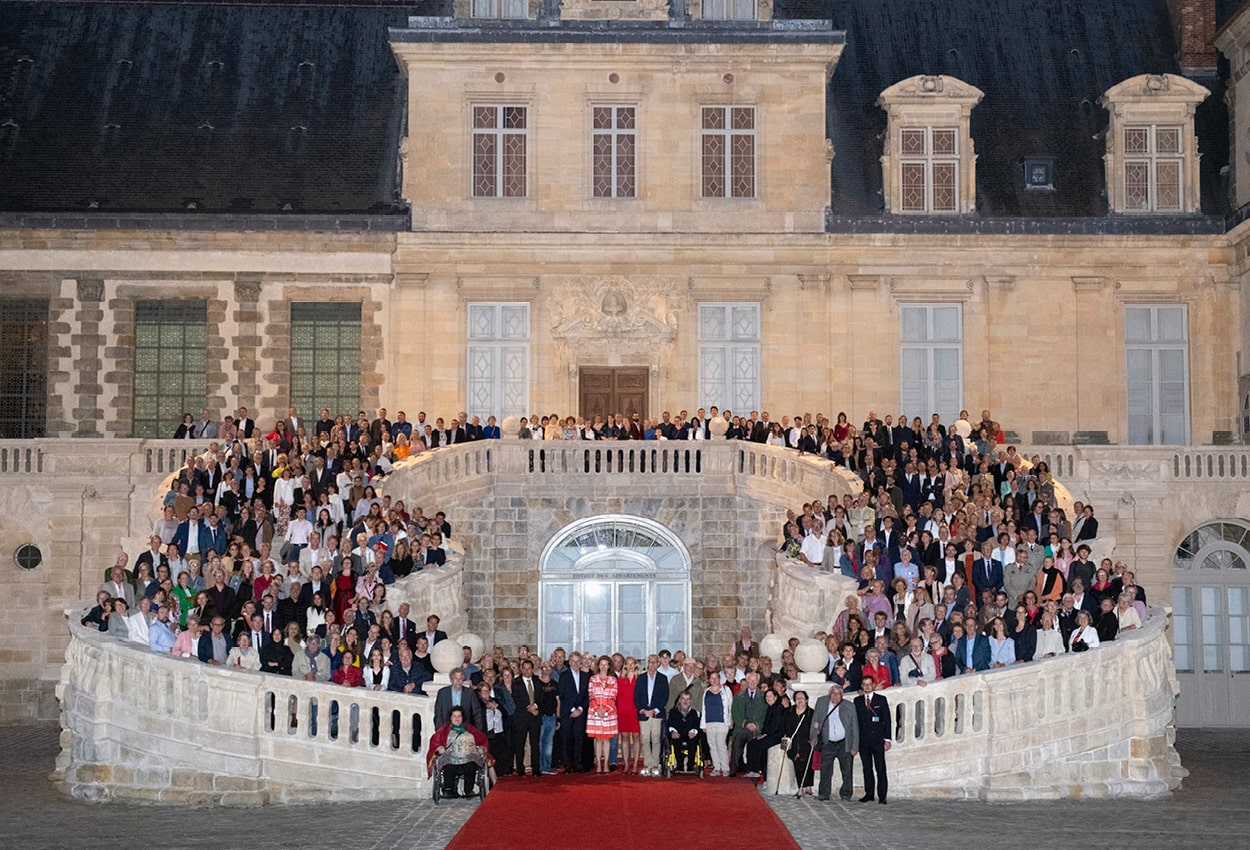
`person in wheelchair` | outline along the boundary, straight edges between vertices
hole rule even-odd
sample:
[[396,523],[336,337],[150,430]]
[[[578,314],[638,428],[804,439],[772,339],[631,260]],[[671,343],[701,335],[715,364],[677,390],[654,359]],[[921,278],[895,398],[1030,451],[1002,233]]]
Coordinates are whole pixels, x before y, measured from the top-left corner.
[[[461,796],[470,797],[476,794],[475,786],[479,773],[485,765],[489,742],[485,734],[466,722],[463,707],[455,706],[450,711],[449,720],[431,736],[427,753],[427,770],[436,783],[441,783],[441,796],[451,798]],[[459,790],[463,782],[463,793]]]
[[692,698],[689,690],[683,690],[674,706],[669,712],[666,727],[666,737],[668,745],[668,757],[665,762],[671,771],[685,773],[701,770],[703,764],[700,737],[700,713],[692,707]]

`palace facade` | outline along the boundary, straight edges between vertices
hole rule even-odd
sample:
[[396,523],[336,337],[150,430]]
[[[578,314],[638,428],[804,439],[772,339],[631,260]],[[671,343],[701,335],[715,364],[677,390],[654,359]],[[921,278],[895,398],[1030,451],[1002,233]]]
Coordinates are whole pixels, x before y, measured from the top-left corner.
[[[510,416],[719,408],[794,413],[943,415],[988,409],[1028,452],[1046,453],[1074,495],[1096,504],[1117,556],[1134,562],[1153,602],[1173,600],[1178,671],[1194,723],[1244,723],[1237,673],[1250,672],[1250,506],[1243,497],[1250,429],[1250,298],[1250,34],[1250,11],[1223,0],[931,2],[767,0],[384,0],[317,4],[4,3],[0,11],[0,474],[9,478],[0,543],[39,547],[42,566],[2,568],[5,593],[48,614],[47,634],[12,649],[2,716],[46,712],[61,656],[60,611],[92,593],[119,544],[147,535],[148,505],[167,470],[158,441],[171,437],[184,412],[250,410],[264,423],[285,412],[356,411]],[[0,622],[0,645],[10,647],[26,625]],[[741,617],[762,612],[763,600],[745,600]]]

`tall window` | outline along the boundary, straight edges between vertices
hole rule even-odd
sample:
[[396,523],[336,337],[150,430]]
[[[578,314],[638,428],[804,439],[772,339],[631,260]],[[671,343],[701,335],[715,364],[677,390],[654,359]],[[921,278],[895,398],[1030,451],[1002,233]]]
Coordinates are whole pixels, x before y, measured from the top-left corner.
[[636,173],[635,162],[636,140],[636,109],[632,106],[594,106],[592,110],[593,182],[593,197],[598,198],[634,198],[636,193]]
[[904,305],[901,309],[902,338],[901,343],[901,395],[902,409],[927,419],[930,413],[939,413],[945,421],[954,421],[962,405],[962,309],[960,305]]
[[755,0],[703,0],[702,7],[702,18],[706,20],[753,20],[757,17]]
[[529,375],[530,305],[526,302],[477,302],[468,304],[467,389],[468,413],[483,419],[493,414],[500,420],[509,415],[520,417],[529,414]]
[[902,129],[900,137],[900,172],[903,212],[952,212],[958,209],[958,169],[959,165],[958,132],[955,128],[914,127]]
[[756,193],[756,116],[754,107],[736,106],[706,106],[701,109],[702,147],[702,197],[707,198],[754,198]]
[[45,436],[47,396],[48,300],[0,300],[0,439],[25,439]]
[[1182,208],[1182,179],[1184,160],[1182,145],[1183,134],[1180,126],[1129,126],[1124,129],[1124,171],[1126,211],[1158,212],[1179,212]]
[[528,5],[527,0],[472,0],[471,15],[474,18],[499,19],[524,19],[528,17]]
[[1188,443],[1189,406],[1188,401],[1188,348],[1186,307],[1182,305],[1142,305],[1125,307],[1127,371],[1128,436],[1130,444],[1152,444],[1179,445]]
[[134,420],[133,430],[135,437],[158,438],[173,438],[184,413],[190,413],[198,419],[206,398],[206,347],[207,323],[206,302],[202,300],[152,300],[135,302]]
[[304,417],[313,417],[321,408],[328,408],[332,415],[347,414],[354,416],[360,406],[361,340],[362,311],[360,302],[292,302],[291,308],[290,402]]
[[527,193],[526,159],[527,155],[527,107],[515,105],[479,105],[473,107],[472,155],[473,167],[472,196],[482,198],[524,198]]
[[748,302],[742,303],[727,302],[723,303],[703,303],[699,305],[699,369],[700,405],[745,412],[760,407],[760,304]]

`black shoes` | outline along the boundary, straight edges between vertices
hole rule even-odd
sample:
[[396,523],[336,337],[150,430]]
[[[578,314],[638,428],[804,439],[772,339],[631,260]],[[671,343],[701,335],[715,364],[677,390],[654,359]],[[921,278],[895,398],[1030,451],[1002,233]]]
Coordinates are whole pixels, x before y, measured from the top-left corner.
[[867,794],[858,799],[861,803],[872,802],[874,799],[874,795]]

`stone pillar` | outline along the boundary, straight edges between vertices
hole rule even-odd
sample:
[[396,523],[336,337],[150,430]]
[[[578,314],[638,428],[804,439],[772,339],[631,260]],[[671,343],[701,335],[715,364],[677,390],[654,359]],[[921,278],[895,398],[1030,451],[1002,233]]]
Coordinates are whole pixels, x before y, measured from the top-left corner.
[[235,309],[233,316],[238,326],[238,333],[234,340],[235,356],[234,362],[235,382],[232,388],[235,397],[233,402],[226,400],[226,407],[232,411],[245,405],[250,411],[256,407],[256,400],[260,390],[259,379],[260,319],[259,301],[261,290],[260,275],[238,274],[234,286]]
[[109,436],[128,437],[133,434],[134,408],[135,315],[135,299],[127,297],[113,297],[107,302],[113,323],[113,332],[110,336],[110,344],[103,349],[108,369],[104,374],[102,383],[113,388],[114,394],[107,404],[108,416],[101,429]]
[[74,385],[75,405],[70,412],[76,425],[73,435],[80,437],[100,437],[105,412],[100,407],[100,397],[104,391],[101,384],[103,365],[102,359],[104,340],[100,330],[104,318],[103,305],[104,281],[98,278],[78,278],[77,283],[77,295],[78,309],[75,317],[76,333],[71,335],[71,346],[77,349],[72,368],[78,374],[78,382]]
[[76,283],[70,279],[60,282],[55,295],[49,300],[48,355],[46,437],[67,437],[73,433],[74,425],[70,420],[73,404],[72,393],[74,382],[74,353],[72,340],[74,329],[75,300],[71,287]]

